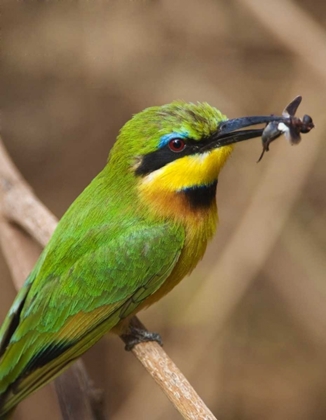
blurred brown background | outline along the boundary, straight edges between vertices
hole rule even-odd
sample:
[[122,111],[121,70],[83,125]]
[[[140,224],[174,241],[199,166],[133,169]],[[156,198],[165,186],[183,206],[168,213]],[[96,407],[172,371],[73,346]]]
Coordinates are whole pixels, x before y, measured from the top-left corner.
[[[2,137],[15,162],[41,199],[59,217],[102,167],[120,127],[134,114],[148,106],[167,103],[175,99],[209,102],[231,117],[281,112],[285,105],[299,93],[304,97],[298,115],[311,114],[316,124],[315,130],[304,138],[299,147],[291,147],[282,139],[274,143],[260,164],[255,163],[262,149],[259,139],[239,145],[220,177],[218,196],[220,223],[219,232],[195,272],[162,301],[139,316],[148,327],[162,334],[166,351],[181,369],[219,420],[326,419],[326,258],[325,131],[326,67],[326,3],[321,1],[185,0],[126,1],[41,1],[8,3],[2,10],[1,75]],[[135,419],[163,420],[181,418],[131,354],[125,353],[119,339],[107,336],[84,357],[96,385],[104,389],[107,417],[114,420]],[[47,387],[21,404],[15,415],[16,420],[60,419],[60,414],[51,388]],[[5,263],[0,259],[0,320],[4,318],[15,294]]]

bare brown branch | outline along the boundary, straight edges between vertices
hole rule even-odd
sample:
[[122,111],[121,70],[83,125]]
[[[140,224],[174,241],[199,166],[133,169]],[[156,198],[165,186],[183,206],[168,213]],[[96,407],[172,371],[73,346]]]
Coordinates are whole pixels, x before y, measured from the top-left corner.
[[54,382],[59,401],[60,406],[64,420],[70,420],[74,419],[79,420],[86,420],[90,419],[103,420],[105,419],[103,408],[103,395],[102,391],[95,389],[87,374],[86,370],[80,358],[70,369],[59,376]]

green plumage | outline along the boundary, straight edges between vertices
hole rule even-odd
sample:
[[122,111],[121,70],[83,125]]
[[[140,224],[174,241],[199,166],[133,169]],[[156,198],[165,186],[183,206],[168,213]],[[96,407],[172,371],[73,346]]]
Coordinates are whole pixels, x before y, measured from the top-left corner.
[[[112,151],[107,165],[70,207],[60,222],[53,236],[16,299],[0,330],[0,419],[4,417],[17,403],[56,375],[91,346],[105,333],[133,312],[162,286],[177,264],[185,245],[186,231],[184,223],[155,215],[139,197],[137,187],[139,180],[134,170],[145,155],[159,149],[162,137],[172,132],[188,136],[198,142],[216,129],[220,120],[225,119],[220,112],[206,104],[193,105],[177,102],[168,106],[151,108],[136,116],[125,125]],[[189,267],[194,267],[202,253],[196,251]],[[182,267],[182,273],[187,273],[187,267]]]
[[[5,392],[8,385],[16,380],[29,364],[27,372],[38,366],[38,360],[32,361],[32,357],[43,351],[49,346],[73,346],[93,331],[96,325],[86,325],[79,335],[80,325],[76,325],[77,333],[73,340],[66,339],[62,341],[54,338],[69,318],[81,312],[91,312],[104,305],[108,307],[105,314],[106,330],[110,329],[130,313],[134,306],[133,302],[129,303],[134,295],[136,305],[157,290],[161,284],[170,273],[180,253],[183,243],[183,231],[177,225],[169,226],[165,223],[151,223],[142,219],[134,211],[134,207],[119,209],[122,203],[123,191],[116,196],[110,193],[108,174],[101,173],[74,203],[63,218],[35,268],[27,281],[28,286],[25,293],[13,303],[19,306],[21,299],[25,300],[20,316],[20,324],[11,337],[10,343],[0,363],[0,394]],[[104,188],[108,188],[109,201],[99,199]],[[71,356],[71,360],[79,356],[78,349]],[[107,213],[115,216],[107,221]],[[105,320],[99,318],[98,325]],[[48,358],[52,357],[50,347]],[[5,335],[5,331],[1,331],[1,336]]]

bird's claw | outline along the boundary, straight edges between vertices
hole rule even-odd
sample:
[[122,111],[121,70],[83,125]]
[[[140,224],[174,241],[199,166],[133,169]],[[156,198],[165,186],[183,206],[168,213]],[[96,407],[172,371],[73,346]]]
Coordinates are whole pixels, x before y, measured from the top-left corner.
[[129,325],[129,329],[127,333],[122,334],[121,337],[125,343],[125,350],[127,351],[131,351],[136,345],[140,343],[153,341],[157,342],[160,346],[163,346],[162,338],[161,338],[160,334],[154,332],[150,332],[143,328],[132,326],[134,325]]

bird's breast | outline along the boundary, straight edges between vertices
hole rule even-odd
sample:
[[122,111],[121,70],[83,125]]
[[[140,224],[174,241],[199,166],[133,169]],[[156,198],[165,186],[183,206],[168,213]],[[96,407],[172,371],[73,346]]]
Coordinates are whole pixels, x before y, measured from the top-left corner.
[[184,244],[179,258],[173,270],[159,290],[144,302],[144,306],[148,306],[157,301],[173,289],[186,275],[190,274],[204,255],[208,242],[214,236],[218,221],[217,207],[215,197],[217,180],[207,186],[187,189],[177,192],[167,192],[164,194],[152,193],[147,197],[148,203],[153,213],[160,219],[164,218],[170,222],[177,224],[184,233]]

